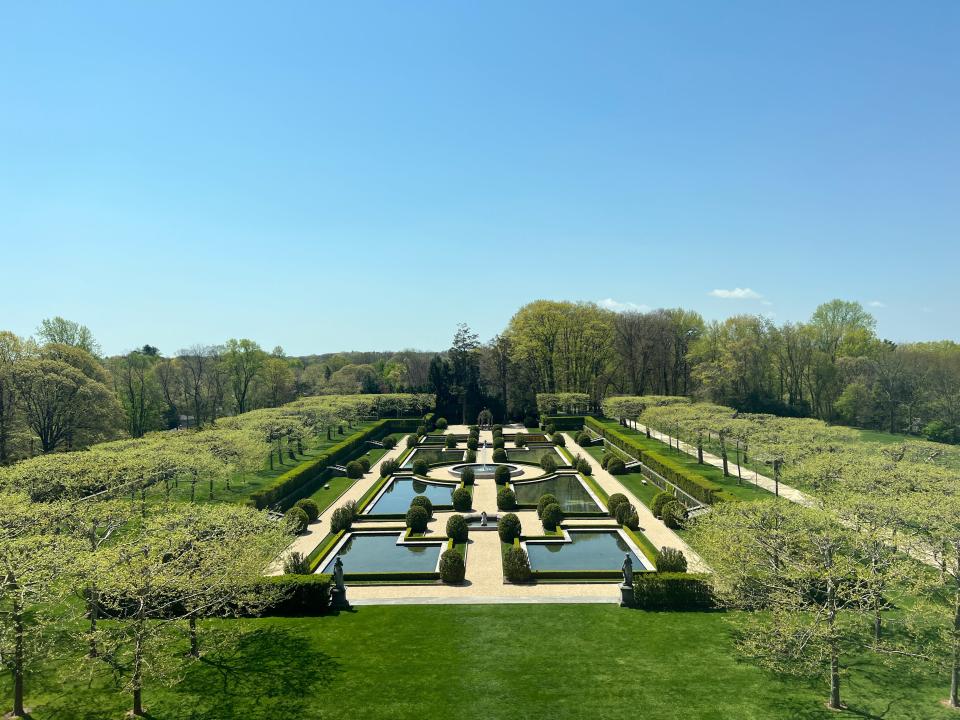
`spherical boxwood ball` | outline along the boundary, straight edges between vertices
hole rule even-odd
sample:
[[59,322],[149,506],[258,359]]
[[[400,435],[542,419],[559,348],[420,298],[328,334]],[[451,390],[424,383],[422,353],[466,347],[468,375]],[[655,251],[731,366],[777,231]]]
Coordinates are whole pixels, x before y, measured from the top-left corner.
[[302,508],[294,506],[287,511],[285,516],[292,530],[298,534],[303,533],[308,524],[308,517],[306,513]]
[[448,421],[444,418],[441,417],[436,420],[435,425],[436,429],[445,430],[448,426]]
[[513,513],[507,513],[498,520],[497,530],[500,538],[503,542],[512,543],[514,539],[520,537],[521,533],[521,524],[517,515]]
[[385,449],[391,449],[395,447],[396,443],[396,439],[390,436],[386,436],[381,440],[382,444]]
[[406,448],[412,448],[416,446],[418,441],[418,436],[415,434],[409,434],[406,439]]
[[494,449],[504,448],[505,442],[502,436],[498,436],[493,439],[493,445]]
[[454,514],[447,520],[446,527],[446,533],[447,537],[452,539],[458,543],[466,542],[468,537],[468,525],[464,517],[458,514]]
[[411,501],[411,506],[422,506],[427,512],[429,517],[432,517],[433,511],[432,503],[428,497],[424,495],[416,495]]
[[475,472],[473,468],[465,468],[461,474],[461,479],[464,485],[473,485],[475,482]]
[[511,510],[516,509],[517,505],[516,496],[513,490],[507,487],[502,487],[497,494],[497,506],[499,510]]
[[429,466],[426,460],[418,458],[414,460],[412,468],[414,473],[418,475],[426,475],[429,470]]
[[585,432],[580,432],[576,437],[576,443],[582,446],[587,444],[591,441],[591,437],[589,433]]
[[510,478],[510,470],[508,466],[501,465],[496,468],[494,474],[495,482],[498,484],[503,484],[507,482]]
[[465,454],[465,459],[464,457],[465,462],[470,463],[476,462],[476,450],[468,450]]
[[671,529],[677,529],[683,527],[688,515],[686,507],[676,500],[672,500],[663,506],[661,513],[664,524]]
[[559,525],[563,518],[563,511],[559,504],[555,503],[546,506],[543,510],[541,518],[544,529],[553,530]]
[[630,502],[619,503],[614,512],[614,516],[617,521],[618,522],[623,525],[627,525],[630,519],[636,512],[634,507]]
[[540,464],[545,473],[551,473],[555,471],[557,466],[557,461],[553,455],[546,455],[541,459]]
[[478,440],[472,436],[467,439],[467,448],[472,451],[476,451],[478,447]]
[[504,448],[496,448],[493,453],[493,461],[498,463],[502,463],[507,462],[508,457],[506,452]]
[[625,463],[620,458],[613,458],[608,462],[606,470],[613,475],[620,475],[626,473]]
[[515,582],[525,582],[530,580],[531,576],[531,571],[527,554],[522,548],[512,547],[504,555],[503,563],[504,573],[508,580]]
[[439,566],[439,571],[441,579],[444,583],[454,584],[463,582],[465,575],[465,565],[464,560],[461,554],[455,550],[451,549],[444,552],[441,556]]
[[371,465],[369,457],[360,457],[357,461],[363,469],[364,473],[369,471]]
[[396,460],[389,459],[381,463],[380,468],[380,477],[387,477],[392,474],[393,474],[398,470],[399,466]]
[[553,494],[546,493],[541,495],[538,501],[537,508],[538,517],[542,517],[544,508],[549,505],[554,504],[559,504],[558,500]]
[[361,463],[357,461],[351,461],[346,464],[346,473],[348,478],[355,479],[361,478],[365,471]]
[[662,511],[665,504],[674,500],[674,496],[670,492],[662,491],[656,494],[653,499],[650,506],[651,510],[655,517],[662,518]]
[[299,507],[304,510],[310,523],[316,521],[320,513],[319,507],[315,500],[311,498],[304,498],[299,500],[295,503],[295,507]]
[[472,503],[472,496],[469,491],[464,488],[456,488],[452,494],[452,502],[454,509],[458,512],[465,512],[470,510]]
[[564,436],[560,434],[553,434],[552,439],[555,444],[560,447],[565,447],[566,442]]
[[445,438],[445,444],[446,448],[450,449],[455,448],[457,444],[457,438],[453,435],[447,435]]
[[426,509],[419,505],[411,505],[406,514],[406,526],[412,531],[416,533],[422,533],[426,531],[429,520],[429,516]]
[[610,495],[607,502],[609,514],[613,517],[615,517],[616,508],[620,504],[629,502],[625,495],[621,493],[615,493]]

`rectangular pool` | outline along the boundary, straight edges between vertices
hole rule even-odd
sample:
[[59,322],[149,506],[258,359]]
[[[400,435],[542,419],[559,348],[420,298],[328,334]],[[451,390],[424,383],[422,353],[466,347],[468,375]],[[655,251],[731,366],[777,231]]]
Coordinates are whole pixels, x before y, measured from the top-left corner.
[[634,570],[642,570],[646,566],[618,532],[612,531],[569,531],[571,542],[528,542],[526,546],[532,570],[555,570],[616,571],[621,569],[625,555],[629,554],[633,563]]
[[411,500],[418,495],[426,495],[433,505],[452,505],[452,493],[456,486],[451,484],[438,484],[425,482],[414,478],[394,478],[388,484],[383,492],[373,505],[364,513],[369,515],[388,514],[405,514],[409,508]]
[[329,556],[320,573],[332,573],[335,557],[341,557],[345,574],[358,573],[422,572],[432,572],[436,570],[443,544],[397,545],[401,535],[397,533],[389,534],[351,533],[346,541],[337,552]]
[[575,514],[579,512],[600,512],[602,509],[597,503],[578,477],[572,474],[558,476],[544,480],[529,482],[518,482],[513,485],[518,504],[537,504],[541,496],[545,494],[553,494],[557,499],[565,514]]

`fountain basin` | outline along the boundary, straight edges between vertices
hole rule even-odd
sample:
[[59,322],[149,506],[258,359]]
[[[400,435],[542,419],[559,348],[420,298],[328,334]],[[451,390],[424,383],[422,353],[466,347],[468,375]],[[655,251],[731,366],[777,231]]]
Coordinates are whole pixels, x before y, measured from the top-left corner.
[[456,476],[461,476],[464,470],[468,468],[473,469],[475,478],[492,478],[495,476],[496,468],[502,465],[508,468],[512,478],[523,473],[523,469],[515,465],[508,463],[464,463],[466,464],[455,465],[449,468],[449,472]]

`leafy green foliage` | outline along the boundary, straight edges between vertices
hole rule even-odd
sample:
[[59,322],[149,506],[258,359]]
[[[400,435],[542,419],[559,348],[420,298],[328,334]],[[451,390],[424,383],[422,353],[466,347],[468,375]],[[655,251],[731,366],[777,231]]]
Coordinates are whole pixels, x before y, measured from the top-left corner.
[[503,554],[503,565],[504,573],[507,579],[513,582],[528,582],[531,578],[531,571],[527,554],[521,547],[511,547]]
[[516,538],[520,537],[521,533],[521,523],[517,515],[513,513],[506,513],[499,518],[497,528],[498,533],[501,540],[506,543],[510,543]]
[[469,530],[468,525],[463,515],[455,514],[449,517],[446,524],[446,533],[447,537],[452,539],[457,543],[462,543],[467,542]]
[[320,510],[316,501],[310,498],[304,498],[297,501],[294,506],[302,509],[307,515],[309,522],[315,522],[319,516]]
[[458,512],[466,512],[470,510],[472,503],[472,496],[470,492],[464,488],[456,488],[452,494],[452,502],[454,509]]
[[430,515],[424,507],[420,505],[411,505],[406,514],[405,518],[406,526],[412,531],[416,533],[422,533],[426,531],[430,519]]
[[497,506],[499,510],[504,511],[514,510],[517,506],[516,496],[513,490],[508,487],[501,487],[497,494]]
[[538,517],[542,518],[544,508],[549,505],[554,504],[558,504],[557,498],[553,495],[549,493],[541,495],[537,504],[537,511]]
[[494,472],[495,482],[498,484],[504,484],[508,482],[510,478],[510,468],[504,465],[501,465],[496,468]]
[[686,573],[688,565],[686,558],[683,552],[677,549],[669,547],[662,547],[655,561],[657,573]]
[[432,503],[428,497],[424,495],[418,495],[411,499],[411,507],[415,506],[419,506],[424,508],[430,518],[432,518],[433,512],[433,508]]
[[294,506],[285,513],[285,517],[289,526],[294,533],[299,534],[305,531],[309,521],[307,514],[301,507]]
[[550,530],[555,530],[562,520],[564,515],[561,507],[558,503],[553,503],[545,506],[541,515],[541,520],[545,529]]
[[443,552],[440,558],[439,567],[439,571],[441,579],[444,583],[455,584],[463,582],[465,575],[465,564],[463,556],[455,550],[451,549]]
[[429,472],[429,465],[425,459],[419,458],[415,458],[412,467],[414,474],[424,476]]

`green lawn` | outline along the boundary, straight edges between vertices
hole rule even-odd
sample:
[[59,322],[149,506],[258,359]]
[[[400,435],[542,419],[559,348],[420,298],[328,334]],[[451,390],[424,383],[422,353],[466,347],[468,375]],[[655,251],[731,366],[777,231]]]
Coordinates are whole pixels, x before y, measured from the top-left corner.
[[645,434],[627,427],[620,426],[616,420],[603,420],[601,423],[627,436],[641,448],[660,453],[687,469],[697,473],[717,484],[736,498],[742,500],[752,500],[770,498],[772,493],[751,483],[745,476],[740,485],[736,476],[724,477],[722,470],[711,465],[698,463],[696,457],[670,448],[667,444],[651,438],[647,438]]
[[[154,720],[282,720],[327,718],[384,720],[485,719],[642,718],[646,720],[808,720],[832,718],[883,718],[887,720],[933,720],[957,717],[938,703],[946,694],[948,681],[914,665],[883,665],[868,654],[854,658],[843,686],[850,711],[835,714],[824,707],[825,684],[777,676],[737,657],[730,638],[738,613],[650,613],[597,605],[366,606],[336,617],[235,621],[248,632],[235,648],[214,653],[186,669],[179,684],[171,690],[147,683],[143,699]],[[67,671],[77,660],[70,655],[41,675],[29,677],[27,689],[34,720],[119,720],[128,706],[128,698],[114,687],[110,673],[101,665],[92,677]],[[6,673],[0,680],[0,690],[7,699],[11,685]],[[173,655],[186,647],[170,648]]]

